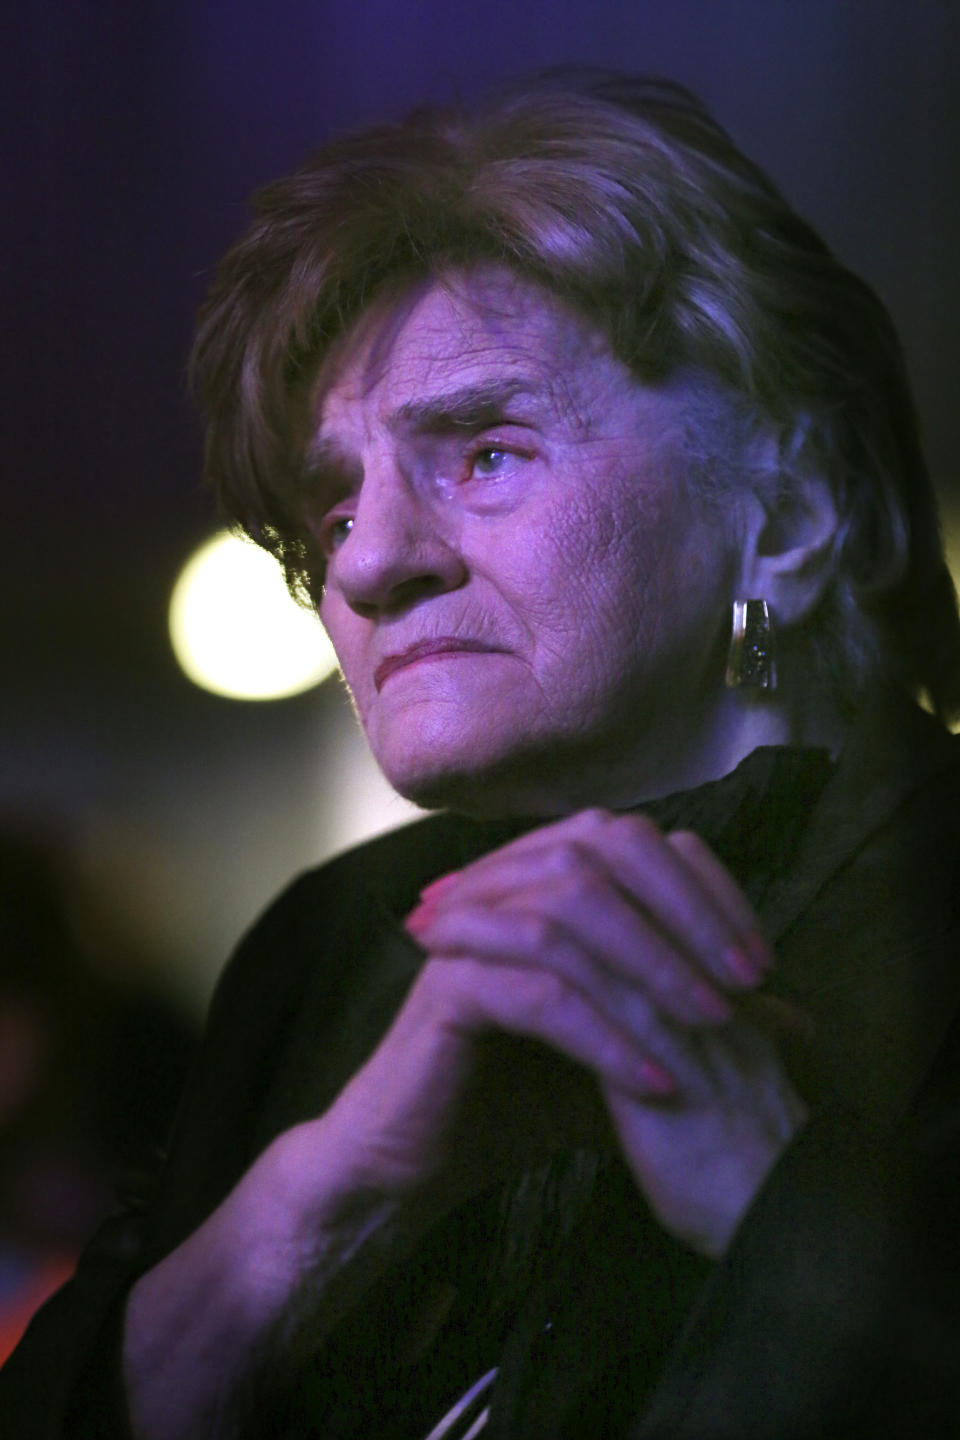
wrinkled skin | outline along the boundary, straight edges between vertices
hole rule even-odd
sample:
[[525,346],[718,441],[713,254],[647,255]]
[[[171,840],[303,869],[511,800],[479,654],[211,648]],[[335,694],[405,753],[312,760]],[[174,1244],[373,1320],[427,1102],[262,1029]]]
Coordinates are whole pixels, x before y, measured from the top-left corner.
[[[619,807],[726,773],[755,745],[784,737],[776,707],[748,707],[721,683],[739,555],[735,509],[728,505],[726,524],[684,484],[684,412],[693,382],[678,380],[657,390],[640,386],[595,331],[557,301],[501,273],[484,271],[428,287],[371,314],[331,355],[316,387],[317,426],[312,445],[314,530],[328,562],[320,610],[374,754],[392,785],[418,802],[487,813],[560,814],[592,804]],[[444,643],[444,651],[422,654],[412,647]]]

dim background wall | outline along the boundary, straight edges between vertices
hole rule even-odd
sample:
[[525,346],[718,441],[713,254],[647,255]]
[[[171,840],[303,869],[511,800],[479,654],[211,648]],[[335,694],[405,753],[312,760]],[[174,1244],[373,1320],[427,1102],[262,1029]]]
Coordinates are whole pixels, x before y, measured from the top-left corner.
[[243,224],[250,189],[294,165],[331,132],[545,65],[575,60],[669,74],[699,91],[745,149],[765,166],[847,262],[867,276],[891,307],[906,342],[935,475],[948,506],[960,495],[958,402],[960,89],[960,4],[933,0],[543,0],[531,5],[433,0],[357,0],[342,7],[316,0],[152,0],[38,0],[11,8],[0,36],[0,89],[4,109],[2,219],[2,706],[0,710],[0,821],[48,834],[70,857],[87,897],[96,896],[96,940],[106,964],[121,968],[134,953],[199,1009],[232,941],[288,875],[373,828],[399,822],[408,812],[374,780],[336,681],[298,699],[261,706],[220,700],[196,690],[177,672],[166,639],[166,598],[179,565],[216,520],[198,485],[199,433],[184,392],[183,367],[194,313],[217,257]]

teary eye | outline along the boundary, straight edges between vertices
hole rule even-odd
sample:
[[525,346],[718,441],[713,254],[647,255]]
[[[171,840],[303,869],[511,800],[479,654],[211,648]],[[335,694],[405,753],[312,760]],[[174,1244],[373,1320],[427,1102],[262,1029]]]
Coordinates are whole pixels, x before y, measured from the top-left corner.
[[339,548],[349,536],[354,526],[354,518],[350,516],[334,516],[328,518],[324,523],[322,529],[322,546],[324,553],[328,556]]
[[482,477],[491,476],[500,471],[510,458],[510,452],[494,446],[486,446],[474,453],[471,465],[471,472]]

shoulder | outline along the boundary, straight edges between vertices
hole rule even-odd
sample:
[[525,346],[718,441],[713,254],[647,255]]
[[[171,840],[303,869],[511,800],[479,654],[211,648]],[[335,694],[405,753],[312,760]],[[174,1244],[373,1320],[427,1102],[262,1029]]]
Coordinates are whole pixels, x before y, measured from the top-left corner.
[[831,1089],[871,1124],[884,1128],[897,1123],[925,1081],[954,1016],[960,1015],[960,745],[943,727],[918,711],[877,717],[849,743],[809,825],[794,865],[775,901],[782,983],[816,1020],[818,1063]]
[[872,866],[876,873],[894,881],[903,872],[899,863],[909,859],[915,874],[920,852],[937,858],[937,869],[941,874],[960,843],[960,740],[917,706],[896,699],[860,715],[850,729],[831,778],[811,814],[790,867],[769,899],[767,920],[772,933],[782,935],[825,890],[829,890],[853,867],[864,873]]

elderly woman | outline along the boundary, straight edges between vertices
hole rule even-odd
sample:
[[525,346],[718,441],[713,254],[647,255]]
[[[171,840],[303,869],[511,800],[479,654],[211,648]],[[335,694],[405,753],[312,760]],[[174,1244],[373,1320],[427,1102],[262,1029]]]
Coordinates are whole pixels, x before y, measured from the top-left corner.
[[513,91],[469,112],[432,112],[340,140],[260,197],[257,223],[225,260],[203,317],[194,363],[210,418],[208,467],[234,520],[284,561],[292,585],[319,607],[375,758],[398,791],[442,813],[306,875],[266,914],[226,971],[163,1171],[149,1197],[103,1232],[74,1284],[42,1316],[9,1370],[9,1403],[34,1435],[170,1437],[782,1437],[955,1433],[951,1191],[957,1172],[958,760],[943,723],[960,700],[960,629],[897,343],[884,311],[690,97],[674,88],[606,76]]

